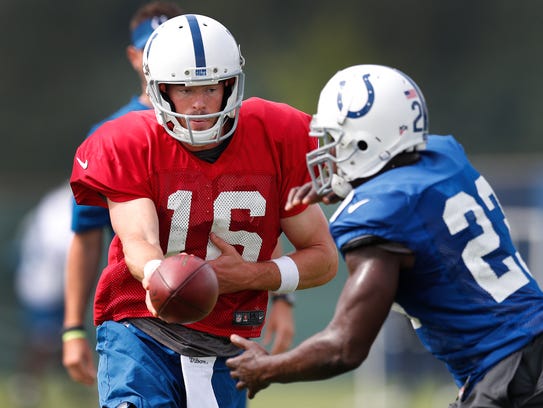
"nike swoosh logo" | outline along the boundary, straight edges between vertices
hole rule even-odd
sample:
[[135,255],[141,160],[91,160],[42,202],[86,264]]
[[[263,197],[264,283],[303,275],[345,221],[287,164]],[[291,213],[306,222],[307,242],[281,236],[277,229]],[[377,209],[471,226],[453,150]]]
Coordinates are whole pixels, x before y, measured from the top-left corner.
[[80,166],[85,170],[88,168],[88,160],[82,161],[77,157],[76,158],[76,159]]
[[351,205],[347,208],[347,212],[350,214],[352,213],[360,207],[370,201],[370,199],[363,199],[363,200]]

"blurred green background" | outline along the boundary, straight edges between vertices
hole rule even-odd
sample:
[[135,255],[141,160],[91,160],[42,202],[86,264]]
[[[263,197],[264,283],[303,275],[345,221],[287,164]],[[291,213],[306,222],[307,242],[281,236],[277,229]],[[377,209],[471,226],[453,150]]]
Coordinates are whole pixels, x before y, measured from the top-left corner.
[[[246,97],[255,95],[288,103],[313,114],[320,89],[333,73],[347,66],[366,62],[394,66],[411,76],[424,90],[430,113],[430,128],[433,133],[454,134],[502,195],[502,203],[511,208],[520,249],[538,274],[540,237],[533,229],[539,223],[541,156],[543,149],[540,124],[543,90],[541,41],[543,37],[543,2],[496,0],[422,0],[252,1],[232,0],[227,2],[186,0],[177,2],[188,12],[210,15],[224,23],[238,40],[246,60]],[[137,78],[126,60],[124,50],[129,41],[128,20],[143,0],[94,0],[90,2],[21,0],[0,1],[0,76],[2,139],[0,157],[0,317],[2,324],[0,339],[0,406],[13,406],[14,372],[22,352],[21,323],[13,290],[14,258],[13,238],[21,218],[45,192],[69,176],[74,151],[91,126],[127,102],[138,90]],[[374,361],[367,362],[371,374],[360,371],[328,382],[270,387],[251,405],[257,408],[267,400],[272,405],[406,407],[443,406],[455,396],[444,368],[426,357],[409,333],[399,337],[393,333],[410,331],[395,320],[376,349]],[[345,275],[343,266],[337,278],[325,287],[299,292],[295,311],[297,323],[296,343],[324,327],[330,318]],[[63,370],[56,367],[45,385],[53,402],[42,402],[43,406],[94,406],[94,390],[68,382]],[[360,383],[372,385],[364,395]],[[380,400],[362,404],[377,395]],[[527,207],[534,218],[526,219]]]

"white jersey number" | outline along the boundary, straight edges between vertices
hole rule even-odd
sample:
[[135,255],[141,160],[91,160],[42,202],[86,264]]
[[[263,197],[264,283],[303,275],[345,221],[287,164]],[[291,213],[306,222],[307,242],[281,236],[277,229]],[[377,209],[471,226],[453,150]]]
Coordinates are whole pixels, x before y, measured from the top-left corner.
[[[248,209],[251,217],[264,217],[266,208],[266,202],[263,196],[257,191],[231,191],[220,193],[213,204],[214,214],[211,232],[215,233],[230,244],[243,246],[242,258],[253,263],[257,261],[262,245],[262,239],[256,232],[240,231],[230,231],[231,210]],[[167,255],[178,253],[186,248],[187,233],[189,228],[191,206],[192,202],[192,192],[181,190],[169,195],[168,209],[173,210],[173,214],[168,242]],[[220,251],[208,240],[206,259],[215,259],[220,255]]]
[[[520,288],[529,282],[527,277],[511,255],[504,259],[503,264],[509,269],[499,277],[482,257],[499,248],[500,239],[483,209],[473,197],[464,192],[460,192],[446,201],[443,217],[451,235],[459,233],[470,226],[466,214],[471,212],[475,218],[474,222],[482,228],[482,233],[468,242],[462,253],[462,259],[478,285],[490,294],[499,304]],[[497,201],[492,189],[486,180],[481,176],[476,181],[476,187],[479,195],[488,210],[493,210]],[[523,264],[518,252],[515,257]],[[491,200],[493,196],[495,201]]]

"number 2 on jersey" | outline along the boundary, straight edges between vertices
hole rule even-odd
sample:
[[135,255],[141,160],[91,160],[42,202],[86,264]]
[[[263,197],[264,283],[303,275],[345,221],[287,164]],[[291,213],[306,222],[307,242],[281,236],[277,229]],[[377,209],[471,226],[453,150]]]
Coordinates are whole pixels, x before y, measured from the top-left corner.
[[[491,295],[496,302],[500,303],[530,281],[515,261],[511,255],[501,261],[508,268],[506,272],[498,276],[489,263],[482,258],[499,248],[500,238],[486,214],[482,206],[478,204],[474,197],[464,192],[460,192],[447,200],[444,208],[443,217],[451,235],[455,235],[469,227],[469,221],[465,214],[472,212],[476,222],[481,228],[483,233],[468,241],[462,253],[462,258],[467,268],[479,286]],[[478,194],[487,209],[491,212],[495,207],[496,198],[493,202],[490,197],[495,197],[492,189],[486,180],[481,175],[475,182]]]

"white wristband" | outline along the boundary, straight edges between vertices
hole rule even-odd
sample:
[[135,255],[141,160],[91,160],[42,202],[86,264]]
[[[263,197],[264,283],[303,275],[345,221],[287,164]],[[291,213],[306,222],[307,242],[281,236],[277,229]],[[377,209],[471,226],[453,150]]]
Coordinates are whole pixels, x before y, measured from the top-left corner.
[[288,256],[282,256],[282,257],[270,260],[278,266],[280,272],[281,278],[281,282],[280,287],[276,290],[274,292],[279,294],[284,293],[290,293],[296,290],[298,286],[299,282],[299,271],[297,266],[295,262]]
[[144,274],[144,278],[149,278],[154,272],[158,267],[161,264],[162,260],[158,259],[153,259],[145,263],[143,270]]

